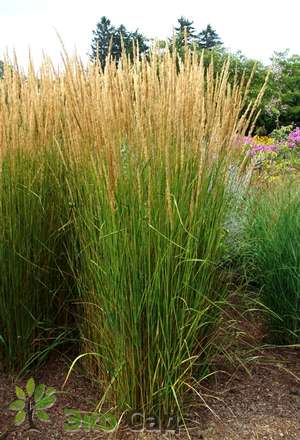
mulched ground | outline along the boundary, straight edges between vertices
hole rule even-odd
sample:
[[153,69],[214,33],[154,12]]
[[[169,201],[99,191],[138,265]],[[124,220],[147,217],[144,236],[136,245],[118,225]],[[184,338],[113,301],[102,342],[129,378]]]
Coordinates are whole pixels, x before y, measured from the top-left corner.
[[261,357],[252,365],[248,374],[243,370],[238,370],[229,380],[224,374],[217,375],[212,393],[221,400],[211,399],[208,403],[215,414],[210,413],[206,410],[206,418],[202,416],[202,420],[204,428],[203,439],[208,440],[275,440],[279,439],[294,440],[300,440],[300,350],[276,350],[269,352],[262,352]]
[[[216,368],[223,371],[216,374],[203,387],[199,388],[199,396],[193,405],[194,411],[190,413],[188,425],[190,438],[201,440],[300,440],[300,349],[289,349],[285,348],[250,350],[249,340],[244,340],[244,346],[237,347],[236,355],[242,365],[234,371],[231,366],[237,362],[228,363],[227,359],[220,358],[216,363]],[[143,439],[147,440],[170,439],[186,440],[188,436],[183,428],[176,432],[134,432],[123,426],[118,432],[108,434],[88,432],[65,433],[63,425],[65,419],[63,411],[66,407],[92,411],[101,397],[99,390],[88,381],[78,369],[72,374],[63,392],[59,393],[56,405],[49,410],[50,422],[37,424],[41,432],[30,432],[26,425],[16,429],[13,424],[13,413],[6,408],[14,398],[15,378],[0,371],[0,434],[0,440],[29,439],[55,440],[66,439],[75,440],[88,439]],[[60,390],[66,376],[70,363],[60,355],[52,356],[45,366],[34,373],[36,382],[55,387]],[[258,325],[254,322],[253,327],[247,328],[247,333],[254,336],[256,342],[261,337]],[[18,381],[19,386],[24,386],[26,381]],[[244,347],[248,347],[245,355],[241,353]]]

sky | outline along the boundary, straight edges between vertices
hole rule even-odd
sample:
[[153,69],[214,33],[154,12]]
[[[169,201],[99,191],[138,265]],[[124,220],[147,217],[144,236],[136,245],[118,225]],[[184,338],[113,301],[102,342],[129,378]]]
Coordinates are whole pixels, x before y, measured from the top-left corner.
[[241,50],[247,57],[261,60],[267,64],[274,51],[282,51],[288,48],[294,53],[300,54],[299,22],[300,12],[300,0],[294,0],[219,0],[153,0],[149,1],[137,0],[0,0],[0,60],[6,51],[11,55],[14,48],[20,64],[27,66],[29,47],[36,66],[41,62],[43,51],[52,58],[55,64],[59,63],[62,48],[57,33],[61,36],[67,50],[72,53],[75,49],[85,61],[91,45],[92,31],[103,14],[110,19],[113,25],[123,24],[131,31],[138,29],[148,37],[163,39],[171,36],[178,17],[183,16],[193,20],[196,30],[201,31],[209,22],[217,32],[227,48],[233,51]]

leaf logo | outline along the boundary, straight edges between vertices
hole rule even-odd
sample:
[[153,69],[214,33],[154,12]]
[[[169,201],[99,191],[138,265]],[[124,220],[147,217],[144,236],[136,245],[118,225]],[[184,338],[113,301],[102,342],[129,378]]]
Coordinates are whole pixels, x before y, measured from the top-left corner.
[[12,402],[9,406],[9,410],[16,412],[15,419],[15,425],[18,426],[22,425],[27,418],[30,428],[35,428],[34,421],[36,419],[42,422],[49,422],[49,417],[47,410],[55,404],[56,400],[56,389],[52,387],[47,387],[43,384],[36,385],[34,379],[30,378],[27,382],[24,390],[18,386],[16,386],[15,391],[17,399]]

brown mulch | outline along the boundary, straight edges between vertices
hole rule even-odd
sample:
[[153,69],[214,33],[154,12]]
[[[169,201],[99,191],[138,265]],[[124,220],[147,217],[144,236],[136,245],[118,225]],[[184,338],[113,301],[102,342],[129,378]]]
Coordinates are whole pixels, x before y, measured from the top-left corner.
[[278,349],[260,353],[261,357],[254,361],[248,373],[240,368],[230,377],[224,374],[216,375],[214,384],[209,393],[215,395],[206,402],[214,413],[206,409],[206,418],[203,414],[201,418],[204,427],[203,440],[275,440],[279,439],[292,440],[300,440],[300,350],[284,349]]
[[[300,350],[283,348],[256,351],[246,364],[235,371],[229,366],[225,367],[218,373],[210,378],[209,383],[199,389],[199,396],[193,406],[193,410],[190,414],[188,424],[190,438],[204,440],[300,440]],[[150,432],[135,433],[123,427],[116,433],[82,432],[66,433],[63,427],[64,419],[64,408],[79,408],[83,410],[92,411],[101,397],[96,386],[91,384],[77,368],[72,374],[64,390],[58,393],[58,398],[54,407],[49,410],[50,422],[37,424],[40,431],[29,432],[27,425],[17,428],[13,425],[13,413],[7,409],[8,404],[15,399],[14,390],[16,383],[14,377],[0,371],[0,434],[0,439],[12,440],[17,439],[39,439],[46,440],[75,439],[141,439],[149,440],[164,439],[185,439],[189,438],[182,426],[176,433]],[[60,391],[71,363],[61,356],[54,356],[39,370],[33,373],[36,382],[55,387]],[[217,367],[221,370],[223,359],[219,359]],[[19,386],[24,386],[26,381],[22,380],[17,382]]]

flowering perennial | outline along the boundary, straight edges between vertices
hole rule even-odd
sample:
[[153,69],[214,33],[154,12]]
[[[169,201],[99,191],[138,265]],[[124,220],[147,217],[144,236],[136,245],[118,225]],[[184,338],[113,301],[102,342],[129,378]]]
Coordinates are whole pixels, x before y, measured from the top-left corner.
[[300,127],[297,127],[287,135],[286,140],[281,141],[277,141],[271,137],[265,136],[256,136],[252,137],[250,136],[246,136],[242,138],[241,143],[247,150],[247,154],[251,156],[266,152],[272,152],[279,153],[286,148],[293,149],[300,147]]
[[299,147],[300,145],[300,127],[296,127],[288,136],[288,146],[291,148]]

